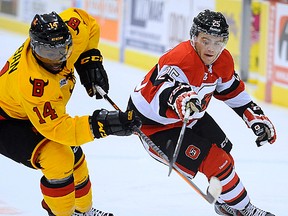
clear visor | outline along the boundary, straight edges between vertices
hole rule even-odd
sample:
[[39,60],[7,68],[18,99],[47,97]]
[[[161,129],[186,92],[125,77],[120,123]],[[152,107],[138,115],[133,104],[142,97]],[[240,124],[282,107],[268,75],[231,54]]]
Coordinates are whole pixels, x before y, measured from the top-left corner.
[[72,50],[72,43],[71,38],[69,38],[64,42],[66,43],[53,45],[48,44],[40,43],[34,45],[34,51],[37,56],[38,59],[44,63],[49,64],[61,64],[69,58],[71,54]]
[[211,35],[204,33],[200,32],[198,36],[194,36],[192,39],[194,44],[195,43],[199,43],[203,45],[203,46],[207,48],[212,49],[217,52],[222,51],[225,47],[227,43],[228,39],[223,37],[219,37]]

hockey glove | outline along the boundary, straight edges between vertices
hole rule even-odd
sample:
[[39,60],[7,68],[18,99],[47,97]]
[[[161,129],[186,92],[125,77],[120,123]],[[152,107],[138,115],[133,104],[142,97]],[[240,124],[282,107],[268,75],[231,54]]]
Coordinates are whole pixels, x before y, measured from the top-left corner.
[[96,110],[93,114],[89,119],[92,130],[95,138],[102,138],[108,136],[108,135],[127,136],[131,135],[133,132],[132,127],[133,129],[134,126],[141,127],[141,120],[137,117],[136,117],[134,112],[131,110],[127,110],[126,112],[116,111],[108,111],[104,109],[100,109],[102,110]]
[[199,112],[202,110],[200,101],[197,94],[194,92],[188,84],[181,84],[175,88],[172,92],[169,98],[168,103],[168,104],[172,104],[172,107],[180,119],[183,120],[185,115],[186,109],[190,108],[191,112],[190,111],[190,115],[193,115],[194,112]]
[[271,144],[275,143],[276,137],[276,131],[271,121],[264,114],[262,110],[259,106],[254,103],[251,103],[249,107],[244,111],[243,118],[247,126],[252,129],[254,133],[254,134],[259,137],[256,139],[256,143],[258,147],[262,146],[268,142]]
[[108,77],[102,63],[103,58],[99,50],[97,49],[91,49],[81,54],[77,61],[76,61],[74,65],[80,78],[81,83],[85,88],[89,96],[91,97],[95,95],[97,99],[101,99],[103,97],[98,93],[97,92],[95,86],[96,85],[100,86],[104,91],[108,93],[109,87]]

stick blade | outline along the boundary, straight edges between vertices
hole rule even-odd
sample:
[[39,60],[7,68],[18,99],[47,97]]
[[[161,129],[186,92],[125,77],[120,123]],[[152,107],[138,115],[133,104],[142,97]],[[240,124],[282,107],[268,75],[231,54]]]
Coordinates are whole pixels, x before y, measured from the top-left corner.
[[207,189],[207,200],[210,204],[214,204],[220,195],[222,191],[222,187],[221,183],[219,179],[213,176],[212,176],[210,180],[210,183],[208,188]]

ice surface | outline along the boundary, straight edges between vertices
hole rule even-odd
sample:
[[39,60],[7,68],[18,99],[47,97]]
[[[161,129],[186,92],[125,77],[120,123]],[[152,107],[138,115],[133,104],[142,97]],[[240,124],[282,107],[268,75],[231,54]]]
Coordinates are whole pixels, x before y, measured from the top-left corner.
[[[87,158],[94,195],[93,201],[96,208],[106,211],[111,211],[117,216],[193,216],[206,216],[215,215],[213,207],[204,200],[174,172],[168,178],[168,167],[158,163],[147,154],[137,136],[127,137],[110,137],[85,144],[83,148]],[[256,147],[254,134],[233,111],[221,102],[213,100],[208,110],[223,128],[234,145],[232,152],[236,163],[236,170],[247,190],[253,203],[259,207],[272,212],[278,216],[287,216],[287,190],[288,146],[287,132],[288,124],[288,112],[285,108],[257,101],[258,103],[273,122],[277,130],[278,139],[274,145],[266,145],[260,148]],[[41,216],[47,214],[40,206],[42,197],[39,186],[39,180],[42,176],[41,172],[27,168],[0,155],[0,215],[12,215]],[[144,75],[144,71],[115,62],[107,60],[104,55],[104,64],[110,78],[110,90],[109,95],[120,108],[125,109],[129,94]],[[88,97],[84,89],[78,82],[71,100],[68,105],[67,110],[72,116],[90,114],[97,108],[113,109],[108,102]],[[8,32],[0,31],[0,64],[4,65],[9,56],[20,46],[25,39],[23,36]],[[206,190],[207,182],[203,175],[198,174],[194,181],[201,189]],[[287,100],[287,96],[283,96],[283,100]]]

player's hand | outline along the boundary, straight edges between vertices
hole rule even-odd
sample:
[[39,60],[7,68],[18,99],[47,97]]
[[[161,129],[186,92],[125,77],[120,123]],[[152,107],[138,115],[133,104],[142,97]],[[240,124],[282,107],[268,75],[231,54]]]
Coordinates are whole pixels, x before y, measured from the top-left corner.
[[190,110],[190,115],[191,115],[195,112],[200,112],[201,110],[201,103],[199,99],[197,94],[193,91],[187,91],[189,92],[184,92],[179,95],[176,99],[173,106],[174,106],[174,109],[179,117],[179,118],[183,120],[185,115],[186,110],[189,108]]
[[248,127],[252,129],[254,133],[257,137],[256,142],[257,146],[259,147],[267,143],[273,144],[275,142],[276,138],[276,131],[272,123],[267,116],[265,116],[262,110],[259,106],[254,103],[252,103],[250,107],[249,107],[244,111],[243,118]]
[[99,50],[97,49],[91,49],[81,54],[80,56],[74,65],[80,78],[81,83],[85,88],[89,96],[91,97],[95,95],[97,99],[101,99],[102,97],[97,91],[95,87],[95,85],[97,85],[101,87],[107,94],[109,90],[109,83],[107,74],[104,68],[102,63],[103,59],[101,54]]
[[181,120],[183,120],[187,109],[189,108],[190,110],[190,117],[195,112],[199,112],[202,110],[200,101],[197,94],[193,91],[190,85],[186,83],[178,83],[180,82],[176,83],[170,94],[169,98],[168,99],[168,104],[176,113]]
[[140,119],[135,114],[132,110],[127,110],[126,112],[116,111],[109,111],[105,109],[100,109],[102,110],[96,110],[90,118],[90,122],[93,132],[95,138],[100,138],[108,136],[108,135],[127,136],[131,135],[133,132],[133,127],[135,126],[139,128],[140,128],[142,123]]

